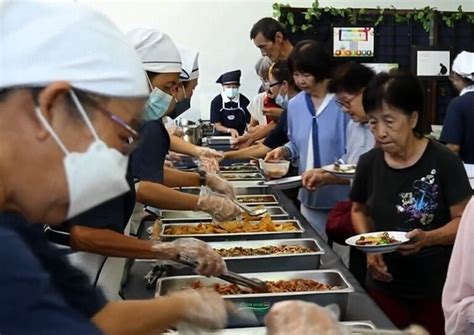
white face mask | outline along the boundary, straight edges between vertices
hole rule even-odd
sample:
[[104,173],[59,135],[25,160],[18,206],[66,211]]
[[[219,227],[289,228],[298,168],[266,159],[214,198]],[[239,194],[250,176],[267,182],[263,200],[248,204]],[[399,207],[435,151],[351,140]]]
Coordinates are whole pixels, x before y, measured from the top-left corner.
[[231,88],[227,87],[229,88],[224,88],[224,92],[226,96],[230,99],[234,99],[237,96],[238,92],[238,88]]
[[64,165],[69,192],[69,207],[66,220],[71,218],[96,206],[129,191],[130,187],[126,179],[126,174],[128,162],[128,156],[121,154],[118,150],[108,147],[104,142],[100,140],[90,120],[87,116],[75,93],[71,89],[70,94],[77,108],[94,138],[94,141],[85,152],[80,153],[76,152],[69,152],[45,118],[38,107],[36,107],[36,112],[41,122],[65,154],[64,161]]

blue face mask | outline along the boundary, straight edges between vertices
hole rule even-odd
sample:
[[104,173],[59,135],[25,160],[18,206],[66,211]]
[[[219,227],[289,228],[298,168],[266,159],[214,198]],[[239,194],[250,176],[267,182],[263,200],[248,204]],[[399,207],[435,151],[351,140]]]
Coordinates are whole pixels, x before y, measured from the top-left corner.
[[283,109],[287,109],[289,99],[287,94],[283,96],[284,95],[278,94],[275,100],[275,103],[282,107]]
[[146,103],[144,118],[145,121],[150,121],[159,119],[163,117],[167,113],[168,109],[173,97],[169,94],[165,92],[160,89],[155,87],[152,91]]
[[237,96],[238,92],[238,88],[233,88],[227,87],[229,88],[225,88],[224,91],[225,95],[230,99],[233,99]]
[[191,106],[190,104],[191,98],[187,98],[183,100],[176,103],[176,105],[173,111],[172,111],[167,115],[173,119],[175,119],[182,114],[188,110]]

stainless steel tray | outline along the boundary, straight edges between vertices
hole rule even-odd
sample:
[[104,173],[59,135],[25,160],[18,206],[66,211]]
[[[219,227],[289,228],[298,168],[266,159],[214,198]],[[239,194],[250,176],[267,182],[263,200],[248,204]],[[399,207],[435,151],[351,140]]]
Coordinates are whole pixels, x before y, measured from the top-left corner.
[[260,171],[258,167],[257,166],[249,165],[232,165],[228,166],[220,166],[220,172],[223,173],[253,173],[258,172]]
[[[269,188],[266,186],[257,184],[260,182],[254,181],[250,182],[250,185],[242,185],[243,182],[234,182],[230,181],[234,188],[236,195],[254,195],[267,194]],[[200,194],[200,187],[180,187],[175,189],[182,192],[193,194]]]
[[291,177],[287,177],[273,180],[260,182],[260,184],[267,186],[270,186],[275,189],[289,189],[294,188],[301,187],[302,183],[302,176],[293,176]]
[[[212,217],[207,213],[198,211],[166,210],[161,210],[154,208],[148,208],[147,206],[147,211],[151,212],[152,214],[159,215],[161,214],[162,222],[165,223],[176,223],[197,222],[212,221]],[[280,206],[265,206],[267,212],[272,218],[277,219],[289,218],[289,214]]]
[[[232,241],[220,242],[210,242],[209,245],[215,249],[228,249],[236,247],[249,248],[256,248],[268,246],[280,246],[285,245],[298,246],[310,248],[312,252],[292,254],[275,254],[248,256],[224,257],[228,270],[239,273],[260,272],[311,270],[319,269],[321,256],[325,253],[321,248],[315,239],[275,239],[273,240]],[[173,269],[170,269],[170,275],[187,275],[196,274],[190,269]]]
[[[223,296],[224,299],[231,301],[239,306],[244,306],[251,309],[255,314],[260,322],[274,303],[285,300],[301,300],[313,302],[323,306],[330,304],[337,304],[341,311],[341,318],[344,318],[349,293],[354,292],[354,289],[344,277],[342,273],[336,270],[314,270],[312,271],[294,271],[258,273],[249,273],[245,276],[262,280],[288,280],[301,278],[314,280],[331,285],[339,286],[339,289],[324,291],[318,291],[271,293],[245,294],[236,295]],[[156,296],[162,296],[168,293],[178,291],[190,286],[194,281],[199,280],[205,285],[210,286],[216,283],[226,283],[222,280],[214,277],[192,276],[177,276],[158,279],[156,290]]]
[[209,145],[228,145],[232,144],[230,142],[232,137],[230,136],[207,136],[209,137],[205,137],[205,142]]
[[[264,185],[265,181],[263,180],[228,180],[234,188],[250,188],[263,187],[267,190],[269,187],[268,185]],[[265,191],[265,194],[269,192]]]
[[[275,196],[271,194],[254,194],[252,195],[239,195],[237,196],[237,200],[241,203],[251,205],[267,205],[278,204],[278,202]],[[258,198],[260,199],[253,200],[251,199],[254,198]]]
[[[162,224],[160,233],[161,239],[165,241],[169,240],[173,240],[179,238],[188,237],[192,237],[200,239],[206,241],[216,241],[239,240],[245,239],[250,240],[255,240],[269,238],[267,239],[280,238],[296,238],[301,237],[305,230],[299,221],[292,219],[286,220],[274,220],[273,222],[277,223],[292,222],[298,229],[294,231],[272,232],[256,232],[240,233],[218,234],[198,234],[176,235],[164,234],[165,229],[169,227],[175,227],[181,225],[176,223],[174,224]],[[187,224],[180,224],[183,225],[198,225],[198,223],[189,223]]]
[[240,172],[236,173],[237,172],[221,172],[220,175],[223,178],[229,181],[264,181],[265,177],[259,172],[244,173]]

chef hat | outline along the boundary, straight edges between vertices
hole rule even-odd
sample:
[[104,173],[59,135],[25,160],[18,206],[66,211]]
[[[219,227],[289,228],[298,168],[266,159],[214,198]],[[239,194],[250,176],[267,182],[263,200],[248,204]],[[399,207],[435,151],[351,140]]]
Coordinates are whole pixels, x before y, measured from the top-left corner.
[[83,6],[71,3],[50,3],[28,0],[19,1],[8,0],[0,3],[0,89],[16,86],[41,86],[59,80],[67,81],[75,88],[107,96],[130,97],[147,96],[149,89],[139,58],[122,33],[105,16]]
[[216,81],[216,83],[219,83],[223,85],[228,84],[240,84],[241,71],[240,70],[237,70],[233,71],[227,72],[221,75]]
[[176,46],[170,37],[166,34],[155,29],[147,28],[139,28],[126,33],[129,40],[140,56],[145,70],[156,73],[180,73],[182,68],[181,56]]
[[474,52],[471,52],[463,51],[457,55],[454,61],[451,69],[462,77],[466,78],[472,81],[474,81]]
[[197,50],[183,46],[177,46],[180,53],[182,61],[182,68],[180,77],[181,81],[188,81],[199,78],[199,74],[198,61],[199,53]]

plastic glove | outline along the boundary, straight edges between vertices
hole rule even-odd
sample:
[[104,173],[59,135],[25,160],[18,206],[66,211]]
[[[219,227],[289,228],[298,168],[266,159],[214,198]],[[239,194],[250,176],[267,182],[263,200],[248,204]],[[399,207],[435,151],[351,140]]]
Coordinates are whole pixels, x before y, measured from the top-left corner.
[[213,158],[201,157],[201,158],[193,160],[200,170],[206,171],[207,173],[211,174],[215,174],[219,172],[219,163],[217,159]]
[[213,158],[219,161],[223,159],[224,158],[224,154],[222,151],[218,151],[214,149],[205,147],[199,147],[199,146],[195,148],[195,154],[194,156],[199,158],[204,157],[209,158]]
[[220,177],[216,174],[210,173],[208,173],[206,177],[206,186],[207,186],[212,190],[221,194],[223,194],[231,198],[235,198],[235,191],[233,186],[227,181]]
[[170,294],[169,297],[183,301],[181,305],[186,307],[182,309],[182,321],[177,326],[178,329],[190,329],[194,328],[212,330],[221,329],[225,327],[227,320],[227,313],[226,304],[220,295],[212,289],[206,289],[194,290],[190,289]]
[[271,151],[266,155],[264,160],[266,161],[270,161],[285,160],[291,158],[289,157],[288,156],[288,150],[283,146],[276,148]]
[[351,334],[349,330],[337,321],[331,310],[312,303],[301,301],[284,301],[274,304],[269,312],[266,316],[264,321],[267,328],[267,335],[282,335],[293,334],[302,335],[307,334],[330,335],[346,335]]
[[220,221],[224,221],[231,220],[237,217],[241,214],[240,208],[236,205],[229,199],[225,197],[213,194],[205,188],[201,188],[201,193],[200,193],[197,205],[197,210],[205,211],[211,215],[215,220]]
[[219,275],[223,273],[227,270],[225,263],[221,256],[212,248],[206,243],[200,240],[193,238],[183,238],[170,242],[161,242],[155,243],[152,247],[153,251],[157,252],[159,258],[166,258],[173,261],[178,259],[178,257],[194,262],[198,264],[197,268],[195,269],[197,273],[208,276],[211,275]]

